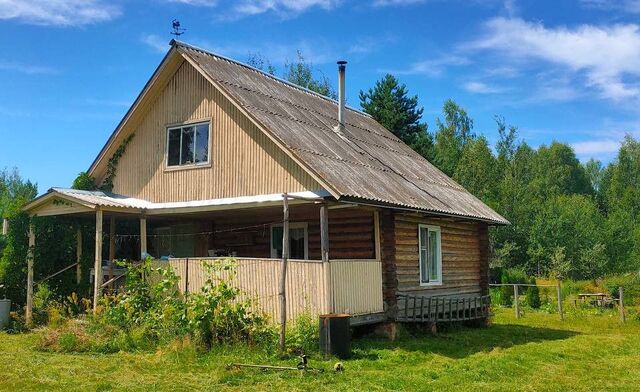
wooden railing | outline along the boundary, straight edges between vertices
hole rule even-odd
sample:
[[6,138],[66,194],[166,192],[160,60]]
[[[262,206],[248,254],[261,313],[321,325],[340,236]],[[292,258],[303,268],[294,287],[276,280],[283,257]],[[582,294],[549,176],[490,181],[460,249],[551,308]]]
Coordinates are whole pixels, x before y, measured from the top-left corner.
[[395,320],[405,322],[450,322],[480,319],[489,317],[489,312],[490,300],[489,296],[479,296],[454,298],[430,297],[423,295],[397,294],[398,312]]
[[[288,265],[286,285],[287,301],[287,318],[293,320],[305,312],[314,317],[324,313],[335,312],[359,315],[380,313],[384,311],[382,291],[382,268],[379,260],[332,260],[328,263],[309,260],[289,260]],[[218,278],[228,280],[242,291],[241,299],[254,299],[257,307],[275,321],[279,320],[280,311],[278,296],[278,284],[281,271],[281,260],[266,258],[236,258],[232,260],[236,267],[231,270],[214,270],[204,264],[223,264],[226,258],[177,258],[166,261],[157,260],[153,263],[158,266],[171,266],[180,278],[178,285],[182,293],[198,292],[205,284],[211,273],[215,273]],[[331,284],[325,284],[325,278],[331,276]],[[330,298],[334,306],[329,306],[328,299]],[[331,295],[327,296],[327,288],[331,291]],[[327,274],[326,268],[330,268],[330,274]]]
[[333,305],[334,311],[338,313],[346,313],[354,315],[380,313],[384,311],[383,303],[382,282],[382,267],[380,261],[373,259],[352,259],[348,260],[330,260],[331,272],[331,282]]
[[[258,258],[234,258],[235,268],[232,270],[214,271],[218,278],[228,280],[242,291],[240,299],[254,299],[257,307],[263,312],[271,316],[274,321],[279,320],[280,311],[278,299],[278,284],[280,273],[281,263],[280,259]],[[308,313],[313,316],[326,312],[328,308],[326,301],[323,264],[319,261],[301,260],[289,260],[286,283],[287,301],[287,318],[292,320],[304,313]],[[160,262],[159,264],[170,265],[180,278],[179,287],[181,292],[197,292],[202,288],[209,276],[211,269],[206,267],[204,263],[225,263],[225,258],[183,258]]]

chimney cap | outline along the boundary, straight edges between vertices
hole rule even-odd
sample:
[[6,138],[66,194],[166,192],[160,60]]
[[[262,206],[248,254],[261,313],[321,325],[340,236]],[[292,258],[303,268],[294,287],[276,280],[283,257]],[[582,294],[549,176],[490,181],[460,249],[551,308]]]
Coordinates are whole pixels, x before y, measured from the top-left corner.
[[338,61],[337,62],[338,65],[343,65],[347,64],[347,61],[343,60],[340,60]]

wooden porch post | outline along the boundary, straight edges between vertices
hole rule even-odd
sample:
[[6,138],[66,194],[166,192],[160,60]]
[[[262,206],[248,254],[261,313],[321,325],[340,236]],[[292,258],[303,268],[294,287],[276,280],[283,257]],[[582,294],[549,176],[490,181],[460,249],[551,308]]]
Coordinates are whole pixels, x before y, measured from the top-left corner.
[[289,219],[288,196],[285,192],[283,195],[283,238],[282,261],[279,292],[280,302],[280,339],[279,344],[281,353],[285,351],[286,320],[287,316],[286,307],[286,284],[287,264],[289,256]]
[[331,265],[329,261],[329,243],[328,220],[328,209],[326,204],[322,204],[320,208],[320,223],[321,245],[321,258],[323,263],[324,279],[324,284],[326,307],[326,313],[331,313],[334,311],[333,300],[333,295],[332,291],[333,287],[331,279]]
[[29,239],[28,244],[29,246],[27,254],[27,295],[25,315],[26,321],[27,326],[31,327],[32,323],[33,297],[34,275],[34,262],[35,234],[33,224],[32,222],[29,227]]
[[94,279],[94,296],[93,307],[95,312],[97,307],[98,301],[101,295],[102,286],[103,282],[102,265],[102,242],[103,226],[103,214],[102,210],[97,210],[96,213],[95,240]]
[[8,233],[9,225],[9,221],[7,217],[3,218],[2,229],[2,235],[7,235]]
[[375,258],[377,261],[381,261],[381,250],[380,227],[380,221],[379,212],[380,211],[376,210],[373,212],[374,216],[374,232],[375,254]]
[[[116,232],[115,227],[116,223],[115,216],[110,216],[109,233],[109,259],[108,276],[108,280],[111,281],[113,277],[113,265],[115,257],[115,234]],[[109,283],[109,289],[111,290],[113,287],[113,283]]]
[[79,228],[77,228],[76,235],[76,263],[77,261],[76,269],[76,278],[77,284],[81,284],[82,272],[81,262],[82,258],[82,230]]
[[142,217],[140,219],[140,252],[141,256],[140,257],[142,261],[146,256],[147,252],[147,233],[146,218]]

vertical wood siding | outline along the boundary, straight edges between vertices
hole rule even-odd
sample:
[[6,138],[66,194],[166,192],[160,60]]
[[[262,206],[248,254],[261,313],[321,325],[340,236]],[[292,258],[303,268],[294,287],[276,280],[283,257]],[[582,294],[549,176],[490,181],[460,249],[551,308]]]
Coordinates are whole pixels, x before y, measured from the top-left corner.
[[[145,112],[134,125],[135,137],[129,144],[125,153],[120,159],[114,183],[114,192],[155,202],[184,201],[321,189],[320,185],[255,126],[197,71],[188,62],[183,62],[162,92],[153,99],[151,104],[139,109]],[[211,166],[169,171],[165,169],[166,127],[173,124],[207,119],[211,121],[209,151]]]
[[[278,286],[281,264],[280,259],[238,258],[235,261],[235,277],[230,279],[230,271],[220,271],[214,272],[217,278],[226,280],[242,291],[240,299],[250,299],[255,300],[256,309],[268,314],[274,322],[279,320],[280,310],[279,305]],[[324,281],[323,263],[315,261],[289,261],[288,266],[286,285],[287,301],[287,320],[294,320],[305,312],[313,316],[327,312],[328,308],[324,291]],[[187,286],[187,260],[189,264],[188,271],[188,282],[189,292],[199,292],[211,275],[205,263],[213,264],[223,262],[223,259],[203,258],[204,259],[172,259],[168,261],[156,261],[156,265],[163,266],[170,265],[180,278],[179,287],[180,291],[184,293]]]
[[330,264],[331,268],[331,281],[332,295],[334,306],[334,311],[338,313],[346,313],[354,315],[379,313],[384,311],[383,301],[382,280],[382,266],[380,261],[376,260],[331,260]]
[[[397,280],[397,291],[404,292],[438,296],[456,296],[481,295],[485,293],[482,286],[486,284],[483,277],[487,270],[487,242],[482,240],[481,228],[487,226],[476,222],[455,222],[449,219],[429,218],[411,214],[396,214],[394,222],[395,265]],[[440,226],[441,230],[443,284],[439,286],[419,286],[418,224],[426,224]]]

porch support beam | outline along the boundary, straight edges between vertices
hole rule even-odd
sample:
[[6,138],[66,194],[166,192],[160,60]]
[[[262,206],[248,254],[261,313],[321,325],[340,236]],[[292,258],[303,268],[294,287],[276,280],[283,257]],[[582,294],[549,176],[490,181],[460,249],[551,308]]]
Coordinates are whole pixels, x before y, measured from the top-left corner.
[[325,312],[330,313],[334,312],[331,277],[331,266],[329,262],[329,241],[328,218],[328,207],[326,204],[322,204],[320,208],[320,223],[321,245],[321,258],[323,263],[324,281],[324,286],[326,307]]
[[380,227],[380,221],[379,212],[380,211],[376,210],[373,212],[374,222],[374,232],[375,254],[375,259],[379,261],[381,261],[381,250]]
[[283,195],[283,238],[282,261],[279,292],[280,302],[280,335],[279,340],[280,352],[284,354],[285,348],[286,324],[287,313],[286,310],[286,286],[287,264],[289,256],[289,215],[288,196],[285,192]]
[[76,270],[76,278],[77,284],[81,284],[82,274],[82,269],[81,265],[82,255],[82,232],[81,228],[78,227],[76,231],[76,263],[77,261]]
[[103,211],[98,209],[96,212],[95,239],[95,247],[94,270],[94,288],[93,309],[96,310],[98,303],[98,301],[101,295],[103,279],[102,266],[102,253],[103,237],[102,239],[103,231]]
[[140,260],[144,260],[147,254],[147,231],[146,218],[141,216],[140,221]]
[[34,279],[34,261],[35,239],[35,232],[32,222],[29,227],[29,234],[27,258],[27,294],[25,314],[26,323],[29,328],[32,324],[33,299]]
[[[108,280],[111,281],[113,277],[113,265],[115,257],[116,245],[115,241],[116,227],[116,221],[115,216],[112,215],[110,218],[109,229],[109,257],[108,276]],[[111,290],[114,284],[109,284],[109,290]]]

